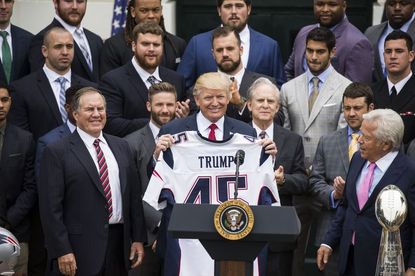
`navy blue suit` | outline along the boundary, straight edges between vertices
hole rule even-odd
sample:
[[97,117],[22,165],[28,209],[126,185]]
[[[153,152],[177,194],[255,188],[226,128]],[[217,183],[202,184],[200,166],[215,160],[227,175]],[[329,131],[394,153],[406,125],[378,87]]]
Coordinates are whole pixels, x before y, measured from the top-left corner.
[[[174,120],[165,125],[160,128],[159,136],[166,134],[174,134],[185,131],[196,131],[198,130],[196,118],[196,112],[188,117]],[[245,123],[235,119],[225,116],[224,123],[224,128],[223,141],[229,138],[231,134],[236,133],[244,134],[250,136],[257,137],[256,130],[251,126]]]
[[403,154],[399,153],[381,179],[373,191],[368,200],[361,210],[359,210],[356,187],[359,176],[366,160],[362,159],[358,152],[353,157],[351,161],[346,181],[343,201],[337,210],[337,213],[323,242],[333,248],[339,247],[340,256],[338,269],[341,276],[345,272],[347,268],[349,252],[353,233],[355,230],[354,259],[354,265],[356,276],[375,275],[378,252],[382,229],[375,215],[375,202],[379,193],[383,188],[392,183],[400,188],[407,198],[408,208],[408,215],[405,221],[400,228],[401,239],[403,248],[404,259],[406,267],[415,267],[415,229],[415,161]]
[[[248,64],[244,65],[247,70],[273,77],[279,88],[286,80],[280,50],[278,42],[250,28],[250,48]],[[185,50],[182,60],[177,69],[177,71],[185,77],[186,90],[193,86],[197,78],[204,73],[217,71],[217,65],[214,59],[211,51],[212,45],[212,30],[195,36],[191,39]]]
[[[21,78],[30,73],[30,69],[28,57],[30,42],[32,40],[33,34],[21,28],[11,24],[11,29],[10,29],[12,41],[12,65],[10,77],[10,82]],[[0,84],[7,85],[6,77],[4,71],[3,65],[0,61]]]

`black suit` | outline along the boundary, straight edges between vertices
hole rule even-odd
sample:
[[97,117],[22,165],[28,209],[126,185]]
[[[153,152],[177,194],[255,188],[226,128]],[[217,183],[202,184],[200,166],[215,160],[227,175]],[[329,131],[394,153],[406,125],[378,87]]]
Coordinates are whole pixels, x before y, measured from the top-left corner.
[[[77,275],[96,275],[101,269],[104,263],[110,228],[108,220],[107,202],[97,169],[85,145],[76,130],[74,133],[55,143],[49,144],[46,148],[41,163],[40,180],[38,184],[41,216],[44,229],[49,260],[51,260],[51,268],[56,270],[56,258],[69,253],[74,253],[77,264]],[[146,238],[140,191],[140,185],[129,148],[127,142],[119,138],[103,134],[118,164],[119,169],[120,189],[122,200],[124,265],[127,270],[130,265],[128,260],[131,242],[145,242]]]
[[403,120],[405,128],[403,142],[407,146],[415,137],[415,115],[414,117],[415,109],[415,75],[413,75],[394,99],[392,102],[390,98],[388,86],[386,78],[380,82],[377,83],[372,86],[372,89],[374,93],[374,101],[376,109],[383,108],[388,108],[393,110],[400,114]]
[[[102,76],[106,73],[123,65],[131,61],[133,54],[131,47],[126,41],[124,31],[122,31],[106,40],[102,49],[100,60],[100,76]],[[186,42],[181,38],[167,32],[166,31],[163,40],[163,53],[161,65],[172,70],[176,70],[186,46]]]
[[[30,42],[33,36],[31,33],[21,28],[11,24],[11,28],[12,48],[12,64],[10,78],[10,82],[21,78],[30,73],[30,69],[28,57]],[[4,71],[3,65],[0,61],[0,84],[7,85],[6,77]]]
[[[84,28],[84,33],[87,38],[91,53],[92,60],[93,66],[93,72],[89,68],[87,62],[81,50],[77,44],[74,39],[75,48],[74,51],[74,56],[71,67],[72,68],[72,72],[83,78],[93,82],[97,82],[99,78],[99,61],[101,50],[103,43],[101,37],[90,31]],[[42,67],[44,63],[44,58],[41,51],[41,47],[43,42],[43,38],[46,31],[54,27],[63,27],[61,23],[55,19],[50,24],[33,37],[30,47],[29,58],[31,72],[35,71]]]
[[[62,118],[58,108],[58,105],[52,89],[44,71],[41,69],[13,83],[10,87],[10,92],[13,102],[10,112],[8,116],[9,120],[16,125],[31,132],[33,134],[35,142],[36,140],[51,130],[63,124]],[[92,86],[96,86],[95,84],[72,74],[71,81],[71,85]]]
[[36,186],[34,176],[34,163],[35,145],[31,134],[7,122],[5,132],[4,141],[1,153],[0,168],[0,190],[1,198],[6,201],[0,202],[3,207],[4,214],[0,214],[5,220],[5,222],[11,226],[10,230],[15,235],[19,242],[28,242],[30,235],[30,218],[29,213],[34,206],[37,199]]
[[[148,90],[131,61],[121,67],[111,71],[104,75],[101,80],[100,88],[106,99],[107,103],[108,120],[105,129],[107,133],[121,137],[126,135],[145,126],[148,123],[150,115],[146,108],[146,102],[148,98]],[[184,91],[184,78],[177,73],[169,69],[159,66],[159,75],[162,80],[170,83],[175,86],[178,100],[184,100],[185,96]]]

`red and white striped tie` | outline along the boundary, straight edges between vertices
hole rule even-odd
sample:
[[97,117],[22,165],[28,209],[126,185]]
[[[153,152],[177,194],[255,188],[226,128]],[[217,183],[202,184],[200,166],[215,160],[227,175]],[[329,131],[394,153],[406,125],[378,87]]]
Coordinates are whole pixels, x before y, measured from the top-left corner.
[[113,215],[112,202],[111,189],[109,181],[108,168],[106,162],[105,157],[99,144],[100,140],[96,139],[93,144],[95,148],[97,155],[97,159],[99,167],[99,173],[100,181],[104,190],[104,192],[107,202],[109,220]]

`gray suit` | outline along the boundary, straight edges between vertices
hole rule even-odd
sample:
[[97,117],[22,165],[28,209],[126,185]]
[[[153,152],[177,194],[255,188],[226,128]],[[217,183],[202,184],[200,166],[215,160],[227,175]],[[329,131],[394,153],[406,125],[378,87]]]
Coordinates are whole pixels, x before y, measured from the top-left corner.
[[[139,176],[141,184],[142,196],[145,192],[149,182],[149,177],[147,171],[147,166],[153,155],[155,147],[155,141],[151,130],[148,124],[140,129],[131,133],[124,138],[130,146]],[[156,239],[156,230],[160,221],[163,213],[155,209],[146,202],[143,201],[144,218],[146,222],[148,246],[145,247],[145,253],[146,257],[143,263],[138,268],[133,270],[129,275],[143,275],[147,276],[160,275],[160,259],[151,251],[151,246]]]
[[[369,27],[364,33],[367,37],[372,45],[374,52],[374,64],[373,79],[373,83],[383,80],[385,76],[382,69],[380,55],[383,55],[383,53],[379,53],[378,43],[384,31],[388,27],[388,23],[387,21],[380,24]],[[414,42],[415,40],[415,19],[410,25],[407,32],[411,37]],[[413,61],[412,66],[413,73],[415,68],[415,64]]]

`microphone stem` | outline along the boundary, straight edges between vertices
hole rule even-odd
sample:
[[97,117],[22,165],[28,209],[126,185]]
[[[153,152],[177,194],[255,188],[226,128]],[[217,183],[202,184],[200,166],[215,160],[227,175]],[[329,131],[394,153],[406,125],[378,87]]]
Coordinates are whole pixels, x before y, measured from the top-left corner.
[[239,173],[240,162],[239,157],[236,162],[236,169],[235,178],[236,176],[235,180],[235,184],[234,199],[236,200],[238,197],[238,189]]

